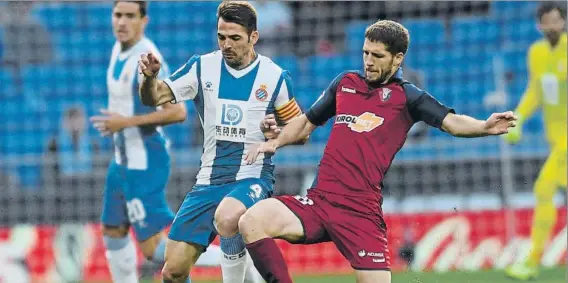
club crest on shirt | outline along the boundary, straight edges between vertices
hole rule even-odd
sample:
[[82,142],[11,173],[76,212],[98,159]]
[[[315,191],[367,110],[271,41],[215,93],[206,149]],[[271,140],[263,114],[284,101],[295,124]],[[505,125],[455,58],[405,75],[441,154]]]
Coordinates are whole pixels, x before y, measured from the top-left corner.
[[384,118],[377,116],[374,113],[366,112],[358,116],[343,114],[337,115],[335,122],[337,124],[347,124],[350,129],[355,132],[361,133],[365,132],[369,132],[383,124]]
[[267,87],[265,84],[261,84],[259,88],[255,92],[255,97],[260,101],[264,101],[267,99],[268,95]]
[[391,95],[391,90],[387,88],[382,88],[381,99],[384,102],[388,101],[390,99]]

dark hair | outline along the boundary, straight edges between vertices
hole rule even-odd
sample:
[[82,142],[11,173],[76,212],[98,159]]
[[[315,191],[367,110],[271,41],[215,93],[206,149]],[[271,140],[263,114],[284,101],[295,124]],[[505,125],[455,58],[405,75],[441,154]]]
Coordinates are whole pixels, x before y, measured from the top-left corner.
[[548,13],[552,12],[554,10],[558,10],[561,16],[565,21],[566,19],[566,11],[565,6],[567,6],[557,2],[543,2],[539,7],[537,10],[537,16],[539,21],[541,21],[543,16]]
[[115,1],[113,7],[117,5],[120,2],[131,2],[139,5],[139,10],[141,17],[145,17],[147,15],[148,3],[145,1]]
[[368,27],[365,31],[365,38],[373,42],[378,42],[383,43],[386,47],[387,51],[394,55],[400,52],[404,54],[407,52],[410,39],[409,31],[402,25],[394,21],[386,20],[379,20]]
[[234,23],[242,26],[246,28],[248,34],[250,35],[252,32],[257,30],[257,14],[255,8],[249,3],[245,1],[224,1],[218,6],[217,15],[217,20],[222,19],[227,22]]

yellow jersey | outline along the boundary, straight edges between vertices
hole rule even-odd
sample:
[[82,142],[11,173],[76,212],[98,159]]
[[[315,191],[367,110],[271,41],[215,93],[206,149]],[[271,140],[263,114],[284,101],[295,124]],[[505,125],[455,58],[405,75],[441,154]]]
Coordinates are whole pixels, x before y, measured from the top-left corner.
[[515,112],[524,120],[531,116],[539,107],[542,107],[546,134],[547,139],[551,146],[558,145],[565,145],[567,142],[567,77],[567,34],[563,33],[560,38],[558,43],[553,49],[549,42],[545,39],[540,40],[532,44],[528,53],[528,64],[529,80],[527,88]]

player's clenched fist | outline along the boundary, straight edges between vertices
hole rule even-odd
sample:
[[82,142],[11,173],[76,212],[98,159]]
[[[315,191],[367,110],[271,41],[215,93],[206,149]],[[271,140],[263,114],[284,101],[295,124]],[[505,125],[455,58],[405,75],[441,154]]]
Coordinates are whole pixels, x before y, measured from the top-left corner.
[[156,77],[159,72],[161,65],[161,63],[157,57],[150,52],[146,54],[142,54],[139,63],[140,72],[146,76],[149,77]]

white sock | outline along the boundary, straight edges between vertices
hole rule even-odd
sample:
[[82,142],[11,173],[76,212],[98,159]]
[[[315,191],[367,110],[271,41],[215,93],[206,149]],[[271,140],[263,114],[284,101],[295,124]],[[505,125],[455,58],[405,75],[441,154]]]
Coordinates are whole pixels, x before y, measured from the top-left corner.
[[265,282],[261,275],[255,267],[252,259],[248,253],[247,251],[246,271],[245,274],[244,283],[265,283]]
[[247,258],[247,252],[245,248],[245,244],[240,233],[230,237],[220,237],[220,246],[223,253],[223,257],[221,261],[221,266],[223,282],[232,283],[243,283],[244,281]]
[[247,262],[247,254],[249,253],[245,250],[239,254],[233,255],[223,254],[221,262],[221,266],[223,282],[239,283],[244,282],[246,264]]
[[223,257],[223,255],[220,247],[216,245],[210,245],[207,249],[205,253],[201,254],[197,261],[195,265],[198,266],[207,267],[214,266],[218,266],[221,264],[221,260]]
[[105,236],[103,237],[106,249],[106,256],[113,283],[138,283],[136,249],[134,244],[128,236],[124,238],[113,238]]

